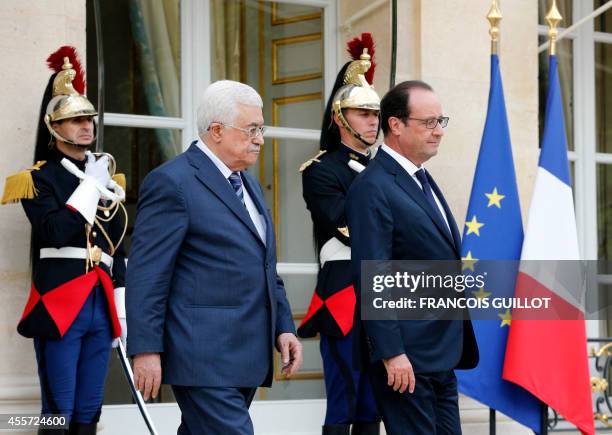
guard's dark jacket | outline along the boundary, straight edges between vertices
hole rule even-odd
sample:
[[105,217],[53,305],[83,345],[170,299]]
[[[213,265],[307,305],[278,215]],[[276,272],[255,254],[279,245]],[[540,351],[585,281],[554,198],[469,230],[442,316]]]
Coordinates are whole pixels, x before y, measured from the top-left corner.
[[[349,166],[349,161],[354,160],[364,166],[368,165],[369,157],[355,151],[341,143],[336,150],[324,153],[312,162],[302,172],[303,196],[312,218],[317,251],[329,240],[334,237],[350,248],[350,241],[345,214],[345,199],[350,186],[358,172]],[[355,300],[351,277],[350,261],[344,260],[327,262],[319,272],[316,288],[308,312],[298,330],[298,336],[311,337],[319,333],[341,338],[351,330]]]
[[[18,327],[19,333],[26,337],[55,338],[61,337],[71,322],[71,313],[78,312],[82,303],[81,299],[88,294],[91,288],[81,288],[95,285],[99,280],[108,289],[124,286],[125,268],[125,253],[122,246],[118,247],[114,255],[112,271],[100,261],[97,277],[92,274],[87,278],[83,278],[86,272],[86,261],[81,259],[49,258],[39,259],[40,248],[56,248],[69,247],[86,248],[85,219],[77,212],[66,207],[66,201],[79,185],[80,180],[60,164],[61,158],[66,158],[74,163],[79,169],[84,170],[85,162],[72,159],[54,149],[49,160],[38,169],[32,170],[32,176],[37,193],[34,199],[22,199],[21,203],[32,226],[33,273],[31,294]],[[125,216],[122,210],[118,210],[110,222],[99,221],[114,244],[119,241],[123,228]],[[96,233],[91,241],[106,253],[110,253],[109,245],[101,230],[95,224],[91,234]],[[117,336],[116,316],[112,291],[106,291],[115,336]],[[79,290],[66,288],[75,285]],[[105,216],[99,211],[98,216]]]

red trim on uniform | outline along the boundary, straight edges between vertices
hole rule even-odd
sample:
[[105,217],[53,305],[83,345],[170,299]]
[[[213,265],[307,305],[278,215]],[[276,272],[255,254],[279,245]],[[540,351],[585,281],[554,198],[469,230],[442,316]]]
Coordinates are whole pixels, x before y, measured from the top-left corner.
[[72,206],[68,204],[66,204],[66,207],[71,211],[75,213],[78,211]]
[[60,336],[64,335],[78,315],[91,291],[99,280],[102,284],[108,305],[111,323],[113,331],[113,338],[121,336],[121,328],[115,307],[114,296],[114,287],[111,279],[107,273],[101,268],[96,266],[92,271],[71,280],[47,292],[36,300],[38,292],[33,288],[25,310],[22,319],[29,314],[40,298],[41,300],[58,329]]
[[116,307],[114,297],[114,286],[110,277],[104,270],[96,266],[94,269],[97,273],[105,293],[108,305],[113,331],[113,338],[120,337],[121,335],[121,327],[116,310]]
[[42,301],[58,329],[60,336],[63,336],[75,319],[83,306],[92,289],[98,280],[98,276],[94,269],[92,271],[71,280],[49,291],[42,296]]
[[353,325],[354,311],[356,303],[356,298],[353,284],[332,295],[325,300],[325,303],[331,315],[338,325],[345,336],[349,333]]
[[324,304],[322,300],[315,291],[312,298],[307,312],[305,316],[300,324],[300,328],[308,322],[318,311]]
[[41,298],[40,293],[38,292],[33,284],[31,288],[31,291],[27,302],[21,317],[20,321],[27,317]]

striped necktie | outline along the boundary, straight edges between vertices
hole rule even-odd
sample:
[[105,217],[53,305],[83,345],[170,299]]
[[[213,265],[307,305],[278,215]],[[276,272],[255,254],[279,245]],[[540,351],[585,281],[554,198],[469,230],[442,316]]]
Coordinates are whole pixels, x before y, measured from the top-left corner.
[[232,172],[228,179],[232,186],[236,194],[242,203],[245,205],[244,198],[243,186],[241,178],[239,172]]

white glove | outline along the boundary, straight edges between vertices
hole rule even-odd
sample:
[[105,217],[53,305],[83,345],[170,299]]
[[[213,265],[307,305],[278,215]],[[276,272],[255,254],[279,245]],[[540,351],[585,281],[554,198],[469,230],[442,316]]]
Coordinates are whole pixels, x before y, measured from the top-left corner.
[[126,348],[127,332],[126,312],[125,307],[125,287],[118,287],[120,288],[115,288],[114,293],[115,306],[117,314],[121,327],[121,336],[113,340],[112,347],[115,348],[119,345],[119,339],[123,343],[123,347]]
[[101,198],[115,202],[122,200],[125,196],[123,190],[119,188],[121,196],[110,191],[106,186],[116,186],[108,171],[108,157],[104,156],[99,160],[94,162],[95,156],[89,152],[85,172],[81,171],[74,163],[65,158],[60,163],[71,173],[81,179],[81,182],[65,204],[78,211],[86,220],[91,225],[93,225],[98,203]]
[[88,151],[86,154],[87,158],[87,162],[85,166],[85,175],[93,178],[100,183],[101,186],[108,187],[109,181],[111,181],[111,177],[108,168],[108,156],[104,155],[97,160],[94,154]]

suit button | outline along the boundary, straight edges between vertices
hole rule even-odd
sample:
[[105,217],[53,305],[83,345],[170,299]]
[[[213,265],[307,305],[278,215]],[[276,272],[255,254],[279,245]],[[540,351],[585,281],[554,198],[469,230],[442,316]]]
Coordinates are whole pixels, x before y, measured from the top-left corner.
[[268,261],[267,263],[266,261],[265,266],[266,269],[270,267],[270,265]]

